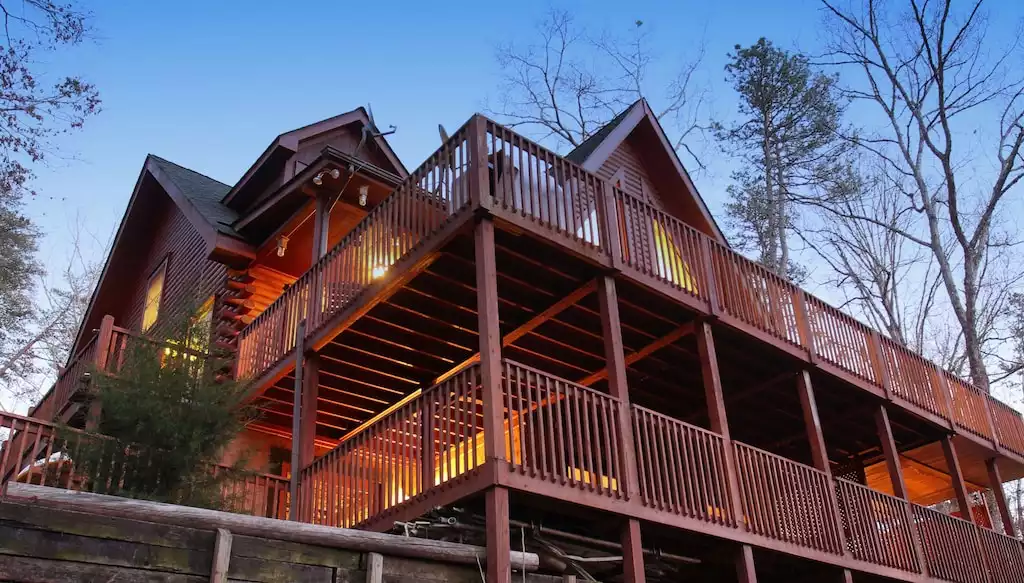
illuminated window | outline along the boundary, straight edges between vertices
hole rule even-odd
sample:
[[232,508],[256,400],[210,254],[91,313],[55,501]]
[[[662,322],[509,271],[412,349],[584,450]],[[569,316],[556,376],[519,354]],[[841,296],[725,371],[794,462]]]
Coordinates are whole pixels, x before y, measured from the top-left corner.
[[203,304],[197,312],[190,330],[190,337],[188,343],[188,348],[201,353],[205,353],[208,351],[211,332],[214,297],[210,296]]
[[145,304],[142,325],[142,331],[147,331],[154,325],[157,320],[165,282],[167,267],[167,259],[164,259],[159,266],[149,278],[145,299]]

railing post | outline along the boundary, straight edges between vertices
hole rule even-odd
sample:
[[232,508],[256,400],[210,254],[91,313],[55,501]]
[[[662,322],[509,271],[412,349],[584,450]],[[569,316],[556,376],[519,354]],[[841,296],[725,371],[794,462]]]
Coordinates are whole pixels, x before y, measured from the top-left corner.
[[810,323],[805,294],[803,290],[793,285],[792,297],[797,324],[798,331],[800,338],[801,344],[807,352],[809,363],[814,364],[817,359],[814,347],[814,340]]
[[434,392],[430,392],[423,395],[420,399],[421,403],[420,452],[420,473],[421,487],[419,493],[421,494],[433,487],[435,470],[434,463],[434,423],[435,413],[433,405]]
[[[110,315],[104,315],[101,321],[96,340],[95,365],[96,373],[106,372],[109,358],[114,326],[114,317]],[[85,429],[89,431],[97,431],[102,414],[102,403],[97,394],[93,394],[87,414]],[[65,403],[56,403],[54,409],[54,419],[58,416]]]
[[703,270],[705,274],[704,288],[706,289],[709,316],[717,317],[720,312],[721,307],[718,294],[716,273],[714,268],[713,251],[713,244],[709,236],[701,234],[701,250],[703,265]]
[[940,403],[944,406],[950,430],[954,432],[956,427],[955,412],[952,403],[951,396],[951,392],[945,375],[945,371],[937,364],[933,364],[932,369],[932,375],[935,389],[941,393]]
[[314,461],[315,453],[316,418],[318,407],[318,400],[320,358],[318,353],[313,353],[306,355],[296,355],[302,359],[302,395],[300,435],[300,470],[308,466]]
[[624,262],[623,253],[623,247],[621,239],[624,233],[620,231],[618,207],[612,188],[606,181],[600,180],[600,192],[596,194],[599,201],[600,217],[601,222],[599,228],[606,234],[603,238],[610,256],[612,269],[617,272],[621,271]]
[[469,160],[468,178],[470,201],[474,209],[482,209],[488,211],[493,210],[494,203],[492,193],[490,193],[490,183],[488,157],[486,118],[476,113],[471,119],[467,127],[467,141]]
[[844,555],[849,555],[845,533],[842,526],[842,515],[840,511],[831,470],[812,383],[809,371],[803,369],[797,376],[797,385],[807,436],[810,446],[814,467],[826,475],[828,482],[827,495],[835,520],[840,544]]
[[892,400],[892,384],[888,374],[885,357],[882,348],[882,343],[880,334],[871,328],[868,337],[868,343],[869,357],[872,362],[876,380],[883,389],[885,395],[888,400]]
[[703,320],[697,325],[696,336],[701,367],[703,383],[711,429],[722,437],[727,487],[735,523],[742,528],[743,522],[743,509],[736,469],[735,453],[730,434],[711,324]]

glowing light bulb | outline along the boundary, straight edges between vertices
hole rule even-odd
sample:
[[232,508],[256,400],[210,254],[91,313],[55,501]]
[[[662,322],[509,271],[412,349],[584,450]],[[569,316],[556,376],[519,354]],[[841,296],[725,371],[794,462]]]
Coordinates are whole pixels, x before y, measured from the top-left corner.
[[382,277],[386,273],[387,269],[385,266],[379,265],[372,268],[372,277],[375,279]]

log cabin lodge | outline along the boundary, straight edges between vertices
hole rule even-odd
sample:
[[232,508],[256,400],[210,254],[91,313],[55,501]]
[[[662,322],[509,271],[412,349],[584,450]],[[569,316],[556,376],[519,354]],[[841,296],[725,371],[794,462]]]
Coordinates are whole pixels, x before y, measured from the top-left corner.
[[643,99],[563,157],[478,114],[472,117],[417,169],[408,171],[362,108],[278,136],[232,186],[151,155],[144,163],[70,358],[50,391],[26,417],[0,413],[9,435],[2,452],[3,481],[33,481],[33,468],[62,447],[53,429],[59,424],[84,425],[103,409],[88,389],[88,367],[116,374],[119,352],[133,337],[153,341],[159,322],[197,291],[205,301],[197,317],[209,323],[210,345],[234,355],[230,373],[248,381],[261,415],[238,435],[226,458],[248,450],[253,474],[239,485],[245,513],[335,527],[397,532],[487,545],[486,581],[508,583],[520,567],[510,562],[510,549],[541,553],[543,568],[590,581],[949,581],[959,583],[1024,583],[1024,555],[1000,484],[1024,477],[1024,421],[1014,409],[732,250]]

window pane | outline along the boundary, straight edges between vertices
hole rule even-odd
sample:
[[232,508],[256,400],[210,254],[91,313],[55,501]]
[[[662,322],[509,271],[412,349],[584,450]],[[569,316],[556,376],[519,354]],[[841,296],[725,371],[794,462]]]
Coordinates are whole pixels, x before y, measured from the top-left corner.
[[163,290],[166,268],[166,260],[150,279],[146,294],[146,300],[142,324],[143,331],[149,330],[157,320]]

